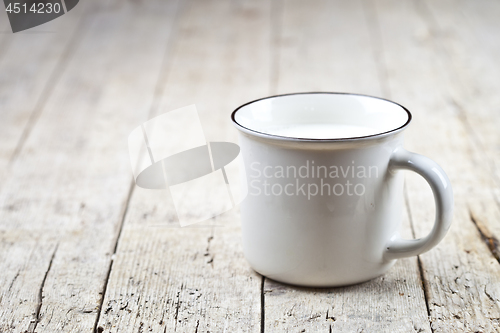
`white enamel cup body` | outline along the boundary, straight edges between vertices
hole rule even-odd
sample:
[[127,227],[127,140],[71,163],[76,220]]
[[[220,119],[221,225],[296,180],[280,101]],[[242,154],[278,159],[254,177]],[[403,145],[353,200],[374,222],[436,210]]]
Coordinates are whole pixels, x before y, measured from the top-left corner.
[[[403,131],[411,120],[411,114],[403,107],[390,101],[363,95],[328,93],[305,93],[271,97],[248,103],[233,112],[232,119],[240,134],[240,143],[246,174],[242,181],[247,182],[248,194],[241,207],[243,249],[246,259],[257,272],[274,280],[303,286],[337,286],[359,283],[381,275],[391,267],[397,258],[417,255],[430,249],[443,238],[451,223],[453,199],[450,183],[442,169],[431,159],[403,150]],[[421,174],[430,184],[436,200],[436,222],[428,237],[416,240],[404,240],[399,235],[403,204],[403,175],[400,169],[409,169]],[[332,124],[367,127],[373,130],[372,134],[356,137],[318,139],[276,135],[281,129],[304,124]]]

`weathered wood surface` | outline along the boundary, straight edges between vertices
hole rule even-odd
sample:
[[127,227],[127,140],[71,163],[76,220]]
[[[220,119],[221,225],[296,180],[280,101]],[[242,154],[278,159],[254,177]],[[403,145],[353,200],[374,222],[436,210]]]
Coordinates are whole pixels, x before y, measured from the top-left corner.
[[[240,241],[240,231],[237,212],[231,211],[208,223],[218,225],[214,227],[199,225],[179,229],[174,207],[167,191],[150,191],[136,188],[132,197],[111,273],[98,327],[111,332],[163,331],[170,332],[259,332],[261,324],[261,292],[262,278],[250,269],[243,257]],[[207,141],[237,141],[236,134],[228,121],[229,111],[235,106],[269,93],[271,4],[267,0],[236,3],[200,0],[185,5],[179,13],[176,40],[172,47],[166,83],[158,111],[161,113],[196,102]]]
[[[414,114],[414,121],[406,136],[408,149],[423,153],[436,160],[446,170],[454,186],[455,202],[454,225],[445,239],[436,249],[420,256],[425,284],[425,290],[434,332],[464,331],[499,331],[500,265],[482,239],[475,222],[481,217],[481,222],[492,230],[498,227],[498,207],[493,196],[494,183],[489,172],[488,163],[484,163],[484,154],[478,151],[473,135],[456,106],[461,100],[454,101],[453,90],[460,89],[460,83],[454,74],[460,69],[449,66],[450,60],[445,53],[436,21],[431,19],[427,2],[410,3],[393,1],[379,1],[376,7],[379,19],[390,91],[393,99],[403,101]],[[408,179],[408,199],[416,236],[423,237],[433,225],[433,210],[427,208],[433,206],[427,185],[412,175]],[[460,3],[456,3],[453,12],[460,12]],[[488,207],[487,213],[482,207]]]
[[[33,30],[41,33],[0,34],[0,332],[362,332],[492,332],[500,330],[500,271],[498,241],[500,234],[500,120],[498,91],[500,87],[500,2],[492,0],[397,1],[393,0],[321,1],[276,0],[270,1],[189,1],[105,2],[86,0],[65,16]],[[406,136],[407,148],[431,157],[443,166],[451,178],[456,198],[454,225],[445,240],[435,249],[417,258],[402,259],[384,276],[357,286],[328,289],[295,288],[266,279],[251,270],[242,255],[238,210],[234,210],[199,225],[179,229],[170,193],[132,187],[126,143],[127,133],[151,116],[196,102],[208,141],[236,141],[236,132],[227,120],[231,110],[244,102],[270,94],[314,90],[358,92],[390,98],[408,107],[415,116]],[[431,190],[420,178],[408,173],[406,190],[407,208],[402,231],[406,237],[421,237],[430,230],[433,218]],[[1,13],[0,29],[7,32],[5,13]]]
[[170,30],[175,12],[175,3],[150,2],[141,6],[120,1],[103,3],[95,1],[74,9],[82,10],[91,5],[91,13],[86,17],[72,56],[43,107],[4,183],[0,197],[2,263],[1,278],[0,330],[7,332],[70,332],[93,331],[96,322],[113,252],[131,187],[130,165],[125,140],[131,128],[148,117],[152,102],[160,68],[170,35]]

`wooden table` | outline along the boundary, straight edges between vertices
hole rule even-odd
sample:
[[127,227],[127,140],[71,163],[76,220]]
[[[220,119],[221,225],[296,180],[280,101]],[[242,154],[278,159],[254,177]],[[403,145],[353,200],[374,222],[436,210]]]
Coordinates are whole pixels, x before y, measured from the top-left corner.
[[[326,1],[273,0],[111,1],[82,0],[74,10],[54,21],[25,32],[11,34],[4,11],[0,18],[0,332],[419,332],[500,332],[500,18],[500,1],[490,0],[468,1],[408,1],[386,0]],[[456,205],[453,226],[440,246],[416,258],[401,259],[386,275],[356,286],[328,289],[299,288],[276,283],[251,271],[241,252],[239,213],[235,208],[207,223],[180,229],[169,192],[140,189],[133,184],[127,148],[127,136],[134,128],[151,117],[195,102],[208,141],[237,141],[236,131],[229,122],[229,112],[244,102],[268,95],[298,91],[337,91],[362,93],[390,98],[410,108],[415,118],[406,133],[406,148],[435,159],[447,171],[454,187]],[[434,211],[431,191],[423,180],[408,172],[406,179],[403,236],[422,237],[431,229]]]

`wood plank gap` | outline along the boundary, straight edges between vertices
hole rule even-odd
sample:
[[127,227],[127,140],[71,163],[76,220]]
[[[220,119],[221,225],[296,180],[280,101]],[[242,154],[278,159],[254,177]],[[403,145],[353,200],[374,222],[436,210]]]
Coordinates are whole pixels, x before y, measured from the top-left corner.
[[377,13],[376,6],[372,1],[362,1],[362,6],[368,30],[371,36],[370,40],[371,46],[377,69],[378,79],[383,97],[390,98],[391,94],[390,93],[386,62],[384,56],[384,50],[381,30]]
[[128,193],[127,199],[125,203],[123,211],[121,215],[121,220],[120,225],[114,246],[113,252],[106,275],[106,279],[105,279],[98,308],[93,330],[94,333],[99,333],[103,331],[102,327],[97,327],[99,322],[102,309],[106,293],[109,280],[113,265],[119,242],[122,232],[124,224],[125,219],[128,211],[130,201],[135,188],[135,183],[132,179]]
[[417,262],[422,286],[425,303],[428,317],[430,330],[434,333],[434,330],[432,325],[430,308],[429,305],[429,293],[428,289],[426,285],[423,267],[422,262],[420,256],[417,256]]
[[[270,15],[270,32],[271,36],[270,41],[271,58],[270,65],[269,94],[272,95],[276,94],[279,81],[280,55],[280,46],[283,22],[284,8],[283,0],[275,0],[271,2]],[[260,332],[265,333],[265,294],[264,290],[265,286],[265,276],[262,276],[261,281],[261,325]]]
[[260,332],[263,333],[265,332],[265,294],[264,290],[265,282],[265,276],[262,276],[261,289],[261,328]]
[[[425,282],[425,278],[424,273],[422,262],[420,256],[417,256],[417,262],[423,293],[424,298],[428,317],[430,330],[434,333],[434,330],[432,326],[430,309],[429,304],[429,292]],[[404,196],[405,205],[407,212],[408,217],[410,224],[410,228],[414,239],[416,238],[416,234],[413,220],[407,186],[406,187],[406,183],[403,190]]]
[[48,81],[46,83],[24,128],[23,129],[18,142],[9,161],[9,165],[10,167],[17,158],[37,121],[42,113],[44,107],[49,98],[52,94],[56,85],[64,72],[80,41],[83,33],[85,31],[83,28],[85,24],[89,11],[87,6],[84,13],[80,18],[78,25],[68,43],[60,58],[49,77]]
[[[18,270],[16,274],[13,279],[12,279],[8,289],[9,293],[10,292],[13,286],[15,281],[16,281],[20,274],[20,270]],[[1,304],[2,297],[0,297],[0,302]]]
[[40,311],[43,304],[43,291],[47,277],[51,269],[53,261],[55,257],[59,244],[58,245],[57,243],[50,260],[48,267],[45,273],[39,289],[38,298],[38,302],[34,316],[33,320],[30,324],[28,329],[27,332],[32,333],[34,333],[40,319]]

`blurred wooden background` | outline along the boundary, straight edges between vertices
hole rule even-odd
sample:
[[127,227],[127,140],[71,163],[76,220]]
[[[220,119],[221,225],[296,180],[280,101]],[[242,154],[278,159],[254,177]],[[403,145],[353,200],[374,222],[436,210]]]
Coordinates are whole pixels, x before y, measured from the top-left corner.
[[[84,0],[71,12],[47,24],[12,35],[4,10],[0,15],[0,332],[423,332],[494,332],[500,330],[500,60],[500,2],[496,0],[461,1],[457,0],[385,0],[325,1],[274,0],[110,1]],[[435,159],[447,171],[455,190],[455,219],[449,234],[438,247],[420,257],[401,260],[387,275],[363,284],[344,288],[312,289],[291,287],[268,280],[252,271],[242,256],[238,210],[215,218],[220,227],[178,227],[174,208],[168,194],[134,187],[127,153],[127,136],[132,129],[155,115],[193,103],[197,104],[207,141],[237,141],[236,134],[229,121],[229,113],[240,104],[267,95],[300,91],[334,91],[362,93],[393,99],[411,110],[415,118],[406,133],[406,148]],[[405,191],[406,211],[402,233],[408,237],[423,237],[432,227],[434,205],[429,187],[418,176],[407,174]]]

